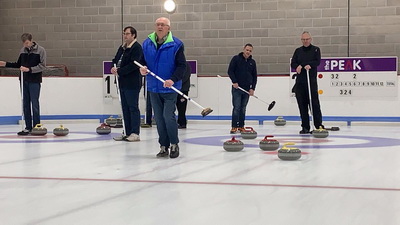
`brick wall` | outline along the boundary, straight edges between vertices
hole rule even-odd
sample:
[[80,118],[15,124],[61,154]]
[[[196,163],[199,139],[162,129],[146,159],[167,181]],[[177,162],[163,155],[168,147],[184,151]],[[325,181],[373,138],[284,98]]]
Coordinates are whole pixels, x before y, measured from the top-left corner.
[[[0,60],[14,61],[21,46],[19,37],[24,32],[31,32],[37,42],[46,48],[48,55],[48,64],[66,64],[72,75],[102,75],[102,61],[112,59],[121,41],[122,27],[132,24],[138,31],[140,43],[153,29],[154,20],[162,15],[171,18],[173,34],[185,42],[187,59],[197,59],[199,63],[199,73],[206,75],[225,74],[231,57],[241,51],[244,44],[249,42],[254,45],[254,57],[258,64],[259,74],[288,74],[288,61],[296,47],[300,46],[300,35],[303,30],[308,30],[313,34],[314,44],[320,46],[323,56],[348,56],[348,45],[350,56],[400,56],[400,0],[350,0],[350,28],[348,24],[348,0],[176,0],[178,7],[176,13],[168,16],[162,8],[163,0],[0,0]],[[120,8],[123,1],[123,16]],[[348,27],[351,30],[348,38]]]

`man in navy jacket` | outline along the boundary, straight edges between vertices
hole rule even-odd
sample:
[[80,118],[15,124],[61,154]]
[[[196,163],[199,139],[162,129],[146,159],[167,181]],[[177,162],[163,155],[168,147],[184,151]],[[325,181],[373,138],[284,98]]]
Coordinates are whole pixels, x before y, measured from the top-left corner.
[[249,99],[249,95],[241,90],[237,89],[240,87],[248,91],[252,97],[254,93],[257,82],[257,75],[256,62],[252,58],[252,54],[253,48],[252,44],[247,43],[244,47],[242,52],[232,58],[228,70],[228,74],[232,82],[232,104],[233,104],[231,129],[230,133],[233,134],[244,130],[246,108]]
[[119,91],[123,113],[125,136],[115,137],[114,140],[119,141],[124,140],[133,142],[134,141],[140,141],[139,132],[140,134],[140,121],[139,98],[139,94],[142,84],[142,77],[138,68],[133,62],[142,60],[143,53],[141,45],[136,41],[137,35],[136,29],[131,26],[128,26],[123,29],[124,44],[120,46],[112,62],[117,66],[111,69],[111,73],[116,75],[119,82]]

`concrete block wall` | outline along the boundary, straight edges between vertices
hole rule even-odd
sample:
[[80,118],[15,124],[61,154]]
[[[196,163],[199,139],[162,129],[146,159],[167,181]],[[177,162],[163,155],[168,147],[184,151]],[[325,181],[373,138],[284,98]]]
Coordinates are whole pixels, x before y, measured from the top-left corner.
[[[314,44],[320,46],[323,56],[370,56],[400,56],[400,0],[394,0],[186,0],[175,0],[178,6],[176,12],[171,15],[166,14],[162,7],[164,0],[37,0],[33,1],[23,0],[0,0],[0,60],[15,61],[21,45],[19,38],[23,32],[32,32],[35,40],[46,48],[48,55],[48,63],[67,65],[71,75],[102,75],[101,61],[112,59],[122,40],[121,31],[124,26],[132,25],[138,30],[140,43],[154,28],[154,20],[162,15],[171,18],[173,34],[185,42],[187,59],[197,59],[199,63],[199,75],[225,75],[231,56],[240,52],[244,44],[250,42],[255,46],[254,57],[258,64],[259,74],[288,74],[288,61],[296,47],[301,46],[300,37],[301,31],[308,30],[313,34]],[[350,23],[348,27],[348,14],[350,8]]]

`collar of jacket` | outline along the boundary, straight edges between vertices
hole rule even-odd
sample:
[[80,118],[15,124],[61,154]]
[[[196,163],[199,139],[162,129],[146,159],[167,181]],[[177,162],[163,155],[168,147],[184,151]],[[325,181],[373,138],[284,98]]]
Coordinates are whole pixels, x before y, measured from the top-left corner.
[[137,40],[135,38],[127,47],[125,42],[121,47],[126,48],[131,48],[133,45]]
[[302,46],[303,50],[307,51],[311,49],[313,45],[311,44],[307,47],[303,46],[305,45]]
[[241,52],[238,54],[238,55],[244,59],[248,60],[248,59],[252,59],[252,55],[251,55],[246,59],[243,55],[245,53]]
[[32,42],[32,46],[24,49],[27,49],[24,51],[30,52],[34,50],[37,50],[38,48],[38,44],[36,42]]
[[[156,42],[157,36],[155,32],[152,33],[148,35],[148,36],[151,41],[155,44],[156,47],[157,45],[157,40]],[[163,44],[163,45],[167,43],[175,41],[174,40],[172,34],[172,33],[170,30],[165,41]]]

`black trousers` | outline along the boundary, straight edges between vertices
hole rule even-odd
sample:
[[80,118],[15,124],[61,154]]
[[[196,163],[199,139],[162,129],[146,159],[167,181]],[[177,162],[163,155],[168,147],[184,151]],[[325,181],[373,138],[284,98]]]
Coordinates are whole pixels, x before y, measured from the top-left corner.
[[151,125],[152,123],[152,119],[153,115],[152,110],[152,106],[150,96],[150,94],[147,90],[146,97],[146,121],[143,122],[146,124],[147,124]]
[[[181,127],[186,127],[187,123],[186,115],[187,103],[188,102],[187,99],[180,95],[178,95],[177,98],[176,105],[178,112],[178,119],[177,121],[178,125],[183,126]],[[188,96],[189,91],[185,91],[181,92]]]
[[[309,110],[309,97],[308,84],[306,83],[296,83],[296,85],[294,89],[300,113],[301,119],[301,127],[307,130],[310,130],[310,122],[308,110]],[[320,107],[320,104],[318,96],[318,87],[317,82],[315,82],[311,81],[310,86],[311,86],[312,108],[314,122],[314,126],[318,129],[322,124],[322,115]]]

